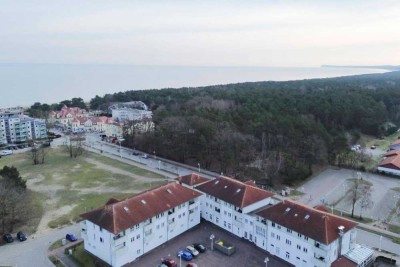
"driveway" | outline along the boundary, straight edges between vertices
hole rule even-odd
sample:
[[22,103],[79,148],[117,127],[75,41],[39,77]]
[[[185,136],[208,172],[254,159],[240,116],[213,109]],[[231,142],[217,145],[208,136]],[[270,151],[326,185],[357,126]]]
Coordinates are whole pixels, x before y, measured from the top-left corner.
[[51,230],[44,235],[37,237],[34,235],[29,237],[27,241],[21,242],[16,240],[12,243],[0,246],[0,266],[8,266],[29,267],[33,266],[50,267],[55,267],[48,259],[48,248],[52,243],[65,237],[66,234],[71,232],[75,234],[79,234],[79,225],[74,225],[59,229]]

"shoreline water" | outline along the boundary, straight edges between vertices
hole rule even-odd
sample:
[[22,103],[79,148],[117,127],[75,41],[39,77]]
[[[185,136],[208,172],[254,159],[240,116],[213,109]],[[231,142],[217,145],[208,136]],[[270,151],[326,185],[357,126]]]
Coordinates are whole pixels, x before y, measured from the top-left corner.
[[36,102],[52,104],[75,97],[80,97],[86,101],[98,95],[111,94],[124,91],[190,87],[195,87],[248,82],[271,81],[287,81],[308,79],[329,78],[364,74],[383,73],[391,71],[382,69],[317,67],[313,68],[287,67],[204,67],[182,66],[135,66],[131,65],[59,64],[32,64],[12,63],[8,64],[2,63],[0,67],[0,84],[2,88],[2,96],[0,100],[0,107],[29,106]]

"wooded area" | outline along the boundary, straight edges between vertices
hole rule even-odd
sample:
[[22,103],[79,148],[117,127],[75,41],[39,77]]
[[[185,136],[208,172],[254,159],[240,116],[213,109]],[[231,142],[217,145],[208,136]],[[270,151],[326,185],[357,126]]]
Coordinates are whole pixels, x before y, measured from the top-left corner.
[[337,78],[279,82],[263,82],[245,83],[192,88],[135,91],[121,92],[93,98],[90,103],[93,109],[104,107],[113,102],[138,100],[143,101],[154,111],[155,132],[142,135],[134,132],[134,138],[126,136],[125,140],[131,140],[129,145],[151,153],[196,166],[199,162],[205,168],[237,177],[248,177],[265,180],[272,185],[278,179],[287,183],[306,178],[311,174],[313,165],[318,164],[327,164],[346,165],[352,158],[349,145],[357,141],[361,133],[373,135],[378,137],[395,131],[397,127],[388,128],[383,125],[389,121],[395,124],[400,123],[400,72],[354,76]]

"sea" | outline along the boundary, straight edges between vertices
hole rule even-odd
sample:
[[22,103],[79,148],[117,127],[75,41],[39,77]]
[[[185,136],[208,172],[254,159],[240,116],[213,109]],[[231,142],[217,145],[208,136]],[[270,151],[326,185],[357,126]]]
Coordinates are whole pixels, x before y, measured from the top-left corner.
[[180,66],[151,66],[117,65],[75,64],[8,64],[2,63],[0,67],[0,108],[20,106],[24,108],[37,102],[50,104],[78,97],[88,101],[97,95],[101,96],[123,91],[170,88],[191,87],[245,82],[266,81],[280,81],[335,77],[363,74],[388,72],[387,70],[379,69],[332,67],[206,67]]

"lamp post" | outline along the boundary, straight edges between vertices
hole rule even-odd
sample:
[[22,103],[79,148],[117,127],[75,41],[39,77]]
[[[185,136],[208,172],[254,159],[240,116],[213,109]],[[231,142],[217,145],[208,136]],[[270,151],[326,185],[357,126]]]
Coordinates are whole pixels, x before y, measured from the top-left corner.
[[161,170],[161,162],[162,161],[158,160],[158,169]]
[[381,234],[380,236],[379,243],[379,247],[378,251],[381,251],[381,246],[382,240],[383,238]]
[[268,267],[269,258],[267,256],[264,261],[266,265],[266,267]]
[[213,251],[213,239],[215,238],[214,234],[211,234],[209,238],[210,238],[211,242],[211,251]]
[[122,159],[122,152],[121,154],[122,150],[121,152],[122,146],[121,148],[122,142],[122,141],[126,140],[122,138],[120,139],[118,139],[118,141],[120,145],[119,154],[120,152],[120,156]]
[[198,171],[200,174],[201,169],[200,171],[200,163],[198,163]]
[[181,267],[181,256],[183,255],[179,254],[178,253],[179,261],[179,266]]

